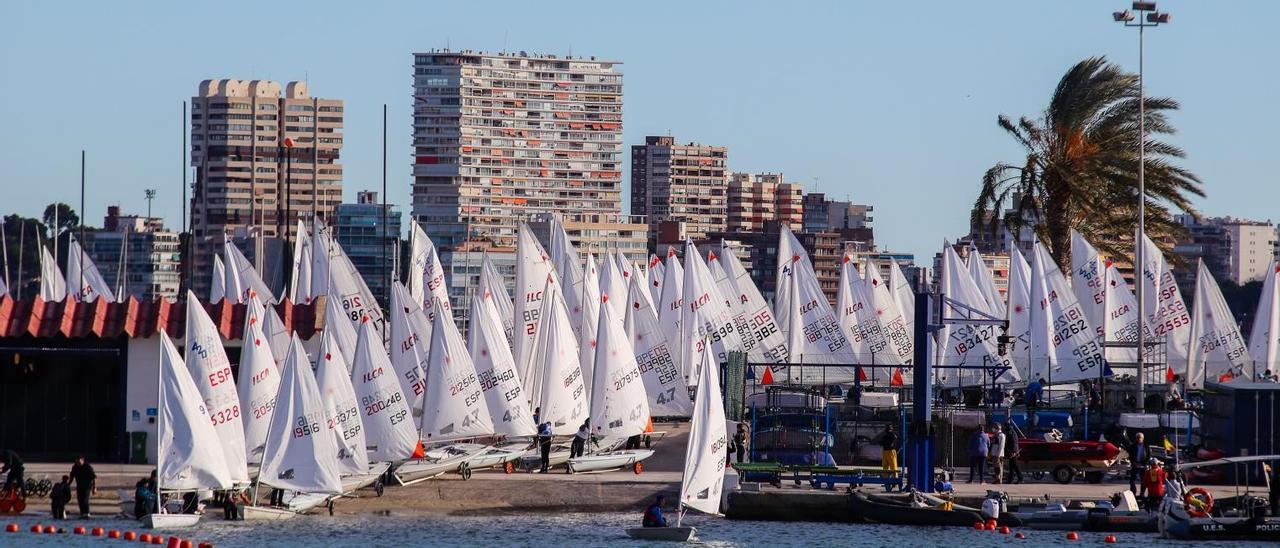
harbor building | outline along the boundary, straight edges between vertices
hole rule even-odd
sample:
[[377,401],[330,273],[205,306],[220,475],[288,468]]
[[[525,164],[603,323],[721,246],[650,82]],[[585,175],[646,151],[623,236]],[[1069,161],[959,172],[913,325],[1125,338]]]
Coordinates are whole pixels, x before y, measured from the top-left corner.
[[[314,216],[329,221],[342,196],[342,166],[338,163],[343,142],[343,101],[309,96],[306,81],[289,82],[283,86],[271,80],[212,79],[201,82],[191,102],[191,166],[195,168],[195,182],[191,199],[194,272],[207,272],[212,265],[212,257],[222,246],[224,233],[242,242],[247,237],[254,243],[244,251],[261,271],[266,257],[280,255],[270,250],[288,248],[266,240],[292,241],[298,220],[310,221]],[[210,277],[197,275],[191,282],[197,295],[208,296]],[[268,281],[283,279],[278,272],[263,274]],[[288,264],[273,260],[274,265]]]

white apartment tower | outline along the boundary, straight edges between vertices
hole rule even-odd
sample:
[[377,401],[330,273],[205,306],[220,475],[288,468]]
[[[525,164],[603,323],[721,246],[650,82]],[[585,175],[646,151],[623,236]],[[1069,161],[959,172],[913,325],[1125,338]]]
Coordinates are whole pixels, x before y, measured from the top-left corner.
[[617,70],[618,62],[588,58],[520,53],[488,53],[445,49],[414,54],[414,90],[412,214],[445,255],[468,240],[496,248],[514,246],[517,222],[539,213],[568,212],[587,215],[621,215],[622,109],[622,73]]

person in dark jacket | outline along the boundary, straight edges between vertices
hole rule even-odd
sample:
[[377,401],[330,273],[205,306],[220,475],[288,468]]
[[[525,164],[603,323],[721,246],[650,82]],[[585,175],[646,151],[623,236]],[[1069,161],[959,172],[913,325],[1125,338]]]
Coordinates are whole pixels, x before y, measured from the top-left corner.
[[571,446],[570,458],[576,458],[584,455],[586,444],[590,436],[588,423],[584,422],[580,427],[578,431],[575,435],[572,441]]
[[538,441],[540,448],[541,461],[540,464],[540,473],[547,473],[550,467],[550,454],[552,445],[553,435],[552,426],[550,422],[545,422],[540,427],[538,435]]
[[135,486],[135,491],[134,514],[135,519],[141,519],[145,516],[151,514],[155,505],[155,493],[151,489],[149,480],[147,478],[139,479]]
[[1008,468],[1008,477],[1006,481],[1009,483],[1022,483],[1023,477],[1018,461],[1021,458],[1020,453],[1020,435],[1016,426],[1011,419],[1007,421],[1007,429],[1006,450],[1007,456],[1006,461]]
[[985,465],[989,450],[990,441],[984,429],[979,427],[970,440],[969,452],[970,456],[969,475],[968,483],[972,483],[976,471],[980,483],[985,483]]
[[891,423],[886,428],[880,439],[880,443],[882,447],[882,469],[889,472],[898,472],[897,456],[898,438]]
[[7,472],[3,490],[7,491],[13,489],[21,489],[23,485],[25,467],[22,459],[17,453],[10,449],[0,453],[0,464],[4,465],[0,468],[0,472]]
[[746,451],[748,436],[747,425],[740,422],[737,426],[736,431],[732,439],[732,448],[735,453],[736,462],[740,464],[743,463],[746,457]]
[[668,523],[666,519],[662,514],[662,505],[665,501],[665,495],[658,495],[654,503],[647,507],[644,514],[642,523],[643,527],[668,527]]
[[71,495],[70,476],[64,474],[61,481],[53,486],[50,494],[51,500],[51,511],[53,519],[62,520],[66,519],[66,505],[71,501]]
[[76,484],[76,496],[81,518],[91,518],[90,507],[90,496],[96,493],[96,474],[92,466],[87,461],[85,456],[81,455],[76,460],[71,469],[70,476]]
[[1147,462],[1151,457],[1149,447],[1145,444],[1143,432],[1139,432],[1134,435],[1132,443],[1127,444],[1125,448],[1128,454],[1130,462],[1129,481],[1130,491],[1141,500],[1142,495],[1138,489],[1138,485],[1140,484],[1147,467]]

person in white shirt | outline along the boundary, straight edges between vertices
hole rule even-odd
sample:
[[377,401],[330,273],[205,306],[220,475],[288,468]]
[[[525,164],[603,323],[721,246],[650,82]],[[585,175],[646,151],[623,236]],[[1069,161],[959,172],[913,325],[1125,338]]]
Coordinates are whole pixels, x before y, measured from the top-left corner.
[[1003,483],[1003,477],[1005,453],[1006,436],[1002,429],[1000,423],[993,424],[992,442],[989,454],[993,458],[995,470],[995,482],[999,484]]

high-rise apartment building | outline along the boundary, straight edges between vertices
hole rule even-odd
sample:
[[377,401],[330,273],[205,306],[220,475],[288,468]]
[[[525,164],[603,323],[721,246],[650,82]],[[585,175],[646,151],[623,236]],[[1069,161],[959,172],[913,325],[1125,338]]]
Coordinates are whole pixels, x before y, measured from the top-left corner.
[[337,240],[380,303],[390,303],[389,274],[395,267],[391,258],[396,256],[401,230],[401,212],[389,203],[386,207],[384,232],[384,207],[378,200],[378,192],[362,191],[357,193],[357,202],[338,204],[333,225]]
[[[647,136],[644,145],[632,145],[631,166],[631,214],[647,216],[652,245],[680,242],[685,238],[703,239],[708,233],[722,231],[726,228],[727,208],[727,148],[693,143],[679,145],[672,136]],[[660,230],[664,223],[676,224],[681,230]],[[672,234],[665,239],[658,234]]]
[[623,74],[617,70],[619,63],[591,58],[516,53],[487,53],[465,50],[456,52],[445,49],[414,54],[414,104],[413,215],[448,260],[450,250],[468,240],[497,248],[514,246],[518,221],[538,213],[569,212],[592,215],[619,215],[621,211],[622,113]]
[[726,231],[762,231],[766,222],[775,221],[788,225],[794,231],[803,231],[803,186],[796,183],[786,183],[782,173],[732,173],[728,185]]
[[[342,167],[338,164],[343,138],[343,101],[310,97],[306,82],[290,82],[283,87],[279,83],[266,80],[211,79],[201,82],[191,105],[191,164],[195,169],[195,191],[192,197],[193,271],[206,273],[212,265],[212,255],[221,249],[224,233],[240,238],[257,235],[264,239],[292,238],[298,219],[308,220],[315,216],[328,220],[342,197]],[[198,275],[191,281],[197,295],[207,296],[210,277]],[[267,279],[280,279],[279,273],[265,273]],[[257,262],[263,254],[249,251]]]
[[[649,256],[647,241],[647,228],[642,217],[630,215],[584,215],[566,214],[561,216],[560,221],[570,241],[578,251],[580,265],[589,251],[595,255],[598,261],[601,253],[620,253],[634,264],[642,266],[646,264]],[[554,216],[550,214],[540,214],[532,218],[529,222],[530,229],[545,249],[551,249],[552,231]]]
[[117,298],[122,301],[132,296],[144,302],[159,299],[177,300],[181,278],[181,262],[179,236],[176,232],[165,231],[162,219],[135,215],[121,215],[119,206],[110,206],[104,220],[104,230],[85,233],[84,251],[97,266],[108,286],[118,293]]
[[1194,288],[1198,260],[1203,260],[1206,266],[1219,282],[1230,281],[1240,285],[1265,278],[1269,264],[1276,255],[1276,245],[1280,237],[1275,226],[1269,221],[1256,221],[1231,217],[1198,218],[1189,214],[1175,215],[1175,220],[1185,228],[1187,232],[1174,244],[1173,251],[1182,257],[1184,266],[1175,266],[1175,275],[1183,289]]

